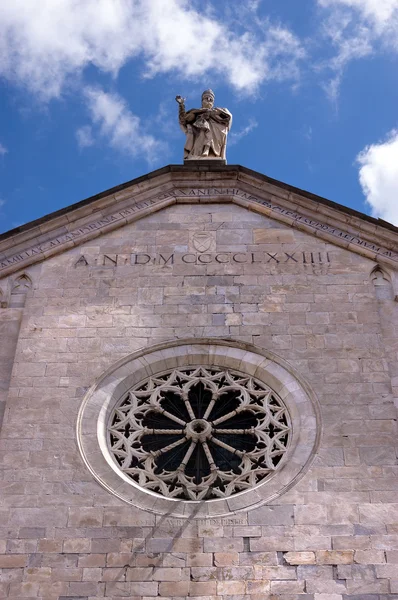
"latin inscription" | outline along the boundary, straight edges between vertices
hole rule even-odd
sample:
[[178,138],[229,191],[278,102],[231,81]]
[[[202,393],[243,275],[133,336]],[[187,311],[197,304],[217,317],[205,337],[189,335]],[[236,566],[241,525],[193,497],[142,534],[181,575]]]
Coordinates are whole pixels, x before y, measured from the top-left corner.
[[196,188],[192,189],[174,189],[138,203],[69,232],[27,249],[19,253],[0,261],[0,271],[22,262],[33,259],[38,256],[86,236],[91,232],[96,232],[109,229],[110,225],[129,221],[129,217],[163,202],[168,199],[188,198],[197,198],[200,203],[200,198],[237,197],[264,206],[269,209],[270,213],[279,214],[289,218],[294,222],[305,224],[315,231],[322,231],[336,238],[367,249],[375,253],[389,258],[398,262],[398,253],[368,241],[337,228],[283,207],[270,201],[259,198],[237,188]]
[[233,252],[211,253],[176,253],[166,254],[158,253],[154,254],[140,253],[135,253],[128,255],[109,255],[105,254],[98,257],[81,256],[74,264],[75,268],[82,267],[98,266],[105,267],[114,267],[130,265],[135,266],[155,265],[160,266],[171,266],[175,264],[207,265],[212,264],[268,264],[273,266],[291,264],[314,266],[327,266],[331,263],[330,254],[326,252],[295,252]]
[[4,260],[0,261],[0,271],[10,266],[26,260],[39,254],[43,254],[58,246],[61,246],[88,234],[95,231],[101,230],[119,221],[123,221],[129,216],[154,205],[161,200],[152,199],[138,203],[130,207],[81,227],[66,234],[64,234],[42,244],[35,246]]
[[235,517],[228,518],[206,518],[194,519],[187,521],[186,519],[172,518],[164,519],[162,518],[158,520],[163,524],[170,527],[183,527],[184,525],[191,524],[189,525],[195,524],[201,526],[242,526],[247,524],[247,519],[243,518]]

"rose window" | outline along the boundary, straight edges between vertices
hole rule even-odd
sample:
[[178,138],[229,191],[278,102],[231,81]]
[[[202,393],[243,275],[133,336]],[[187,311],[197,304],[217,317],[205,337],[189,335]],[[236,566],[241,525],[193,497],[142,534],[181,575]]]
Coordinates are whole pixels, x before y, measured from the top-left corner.
[[119,469],[139,487],[166,497],[187,500],[207,500],[227,497],[258,485],[280,468],[291,439],[292,429],[289,413],[281,399],[264,382],[232,370],[213,367],[187,367],[150,377],[128,391],[120,400],[111,414],[108,424],[108,447]]

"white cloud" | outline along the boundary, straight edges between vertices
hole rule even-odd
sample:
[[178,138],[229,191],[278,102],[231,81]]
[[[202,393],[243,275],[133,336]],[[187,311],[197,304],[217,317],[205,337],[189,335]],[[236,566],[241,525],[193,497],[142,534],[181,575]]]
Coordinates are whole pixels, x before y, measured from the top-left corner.
[[92,146],[94,144],[94,140],[92,132],[92,128],[90,126],[86,125],[87,126],[83,126],[76,131],[76,136],[79,147],[83,149],[84,148]]
[[126,103],[119,95],[107,93],[99,88],[93,87],[86,87],[84,92],[93,123],[98,126],[100,135],[114,148],[119,151],[134,157],[141,156],[149,162],[154,162],[164,150],[164,146],[151,135],[145,132],[145,128],[140,119],[130,111]]
[[130,59],[139,56],[143,59],[145,75],[149,77],[161,72],[175,72],[187,78],[196,79],[208,73],[224,79],[237,89],[252,92],[262,81],[297,77],[299,62],[306,56],[300,42],[287,28],[269,23],[264,32],[245,25],[243,33],[236,33],[236,24],[229,24],[223,19],[217,20],[211,11],[199,13],[188,0],[87,0],[80,2],[73,0],[54,0],[43,2],[32,0],[13,0],[9,2],[0,2],[0,75],[24,85],[44,98],[59,97],[64,85],[72,75],[75,79],[87,66],[92,65],[103,71],[115,74]]
[[8,154],[8,149],[2,144],[0,142],[0,156],[4,156],[7,152]]
[[229,145],[233,145],[239,143],[242,138],[246,136],[257,127],[258,127],[258,122],[254,119],[250,119],[248,125],[235,132],[234,130],[228,137],[229,141]]
[[340,86],[346,66],[353,60],[363,58],[383,49],[390,52],[398,52],[398,0],[317,0],[319,6],[327,11],[323,14],[322,32],[336,50],[336,54],[325,65],[332,70],[333,74],[330,80],[325,86],[327,93],[332,100],[337,100]]
[[360,165],[359,174],[359,179],[368,204],[370,205],[372,216],[381,218],[398,226],[398,130],[392,130],[385,141],[367,146],[357,157],[357,161]]
[[379,31],[386,28],[390,28],[394,24],[393,21],[397,18],[398,6],[398,0],[318,0],[318,2],[321,6],[328,7],[339,6],[357,10],[361,17],[375,27]]

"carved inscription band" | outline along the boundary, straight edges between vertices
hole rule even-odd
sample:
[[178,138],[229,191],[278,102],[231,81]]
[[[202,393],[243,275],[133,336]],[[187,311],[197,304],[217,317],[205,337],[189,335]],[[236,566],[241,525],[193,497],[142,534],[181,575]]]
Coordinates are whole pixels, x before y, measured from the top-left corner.
[[243,199],[266,207],[270,210],[270,214],[281,215],[290,218],[294,222],[301,223],[316,231],[321,231],[330,235],[335,238],[365,249],[398,263],[398,253],[373,243],[335,227],[310,218],[297,212],[252,195],[237,188],[195,188],[193,189],[174,189],[128,207],[64,234],[57,236],[52,239],[28,248],[18,253],[0,260],[0,272],[22,263],[33,263],[42,258],[46,253],[51,252],[56,248],[62,250],[62,246],[67,246],[79,238],[83,239],[91,233],[110,230],[123,223],[127,223],[140,213],[159,204],[163,204],[168,200],[175,202],[179,199],[199,198],[204,197],[208,199],[223,196],[229,196]]
[[166,254],[158,253],[154,254],[140,253],[134,253],[129,255],[121,254],[104,254],[96,257],[81,255],[74,263],[74,267],[114,267],[130,265],[142,266],[146,265],[169,266],[176,264],[193,264],[198,265],[217,264],[268,264],[273,265],[298,264],[310,266],[328,265],[332,262],[328,252],[293,251],[295,252],[232,252],[210,253],[176,253]]

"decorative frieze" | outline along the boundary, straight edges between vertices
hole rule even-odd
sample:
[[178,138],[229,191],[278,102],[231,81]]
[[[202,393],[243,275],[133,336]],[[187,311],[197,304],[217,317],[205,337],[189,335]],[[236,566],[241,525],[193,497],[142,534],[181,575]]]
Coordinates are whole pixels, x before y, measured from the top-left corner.
[[[305,214],[251,194],[239,188],[232,187],[208,188],[175,188],[131,205],[64,233],[50,238],[21,250],[17,253],[6,256],[0,260],[0,274],[8,272],[14,267],[31,264],[41,259],[81,243],[103,232],[110,231],[122,225],[135,220],[148,213],[177,202],[225,201],[229,199],[233,202],[242,203],[247,207],[256,210],[256,206],[265,208],[269,216],[318,235],[326,234],[329,241],[334,239],[338,245],[350,245],[353,249],[357,248],[359,252],[367,252],[373,255],[383,257],[398,264],[398,252],[364,238],[358,233],[351,233],[331,224],[312,218]],[[204,241],[196,240],[197,246],[202,248]]]

